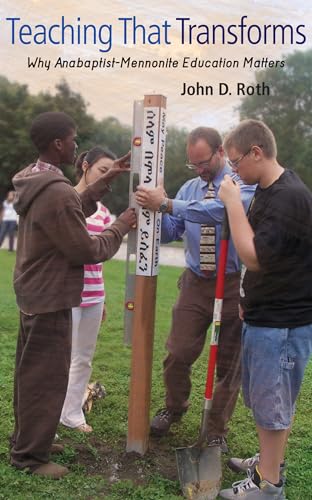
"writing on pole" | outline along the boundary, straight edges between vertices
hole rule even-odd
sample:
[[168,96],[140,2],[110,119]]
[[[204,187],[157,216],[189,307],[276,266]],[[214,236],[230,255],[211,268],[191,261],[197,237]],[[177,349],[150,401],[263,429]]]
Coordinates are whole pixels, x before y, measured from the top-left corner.
[[[152,106],[150,107],[144,107],[142,142],[142,158],[140,182],[147,187],[154,188],[162,181],[164,173],[166,122],[166,107]],[[160,238],[161,234],[161,219],[162,215],[158,212],[153,212],[142,207],[139,211],[138,221],[137,244],[137,259],[136,274],[143,276],[153,276],[158,275]]]

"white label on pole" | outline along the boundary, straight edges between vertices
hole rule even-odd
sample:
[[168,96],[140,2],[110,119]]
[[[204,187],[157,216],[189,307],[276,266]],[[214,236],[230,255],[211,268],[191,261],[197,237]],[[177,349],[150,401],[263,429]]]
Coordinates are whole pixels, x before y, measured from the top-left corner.
[[[164,170],[166,109],[157,107],[144,107],[144,113],[142,143],[142,156],[140,182],[144,186],[152,188],[156,187],[160,178],[163,178]],[[160,237],[161,229],[161,214],[158,212],[153,212],[143,208],[139,212],[138,220],[137,253],[137,260],[136,275],[153,276],[158,275]]]
[[223,303],[223,299],[220,299],[216,298],[214,302],[213,318],[213,322],[220,322],[221,320],[222,309]]

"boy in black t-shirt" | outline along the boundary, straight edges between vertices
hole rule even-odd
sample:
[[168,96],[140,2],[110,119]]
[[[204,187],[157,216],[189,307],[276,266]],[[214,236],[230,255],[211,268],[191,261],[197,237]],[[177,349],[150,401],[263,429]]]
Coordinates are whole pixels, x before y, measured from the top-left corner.
[[259,183],[247,218],[240,199],[239,186],[234,184],[230,176],[225,176],[218,194],[227,208],[233,242],[244,266],[241,288],[240,316],[244,320],[242,338],[242,385],[245,404],[252,409],[257,428],[261,452],[250,459],[230,459],[230,465],[233,469],[242,471],[251,468],[247,478],[220,492],[220,497],[226,499],[284,499],[282,470],[284,463],[284,454],[294,412],[295,405],[306,366],[312,351],[312,289],[311,285],[312,257],[312,194],[295,173],[279,165],[276,159],[276,144],[272,132],[264,123],[254,120],[245,120],[226,137],[224,145],[232,167],[247,185]]

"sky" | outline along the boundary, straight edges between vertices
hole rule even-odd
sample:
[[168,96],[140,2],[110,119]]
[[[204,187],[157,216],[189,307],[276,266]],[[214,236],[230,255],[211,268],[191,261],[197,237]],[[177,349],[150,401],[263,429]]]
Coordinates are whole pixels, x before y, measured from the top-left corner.
[[[181,0],[120,1],[108,2],[100,0],[14,0],[0,0],[0,73],[12,81],[27,84],[30,92],[34,94],[42,90],[55,93],[55,85],[64,77],[73,90],[81,93],[88,104],[88,111],[98,119],[113,115],[124,124],[132,125],[133,101],[149,94],[164,94],[167,98],[167,124],[190,129],[201,125],[212,126],[224,133],[238,122],[238,108],[241,98],[236,91],[236,83],[253,84],[255,69],[243,68],[242,63],[245,57],[259,59],[266,57],[274,61],[283,60],[287,54],[296,50],[306,50],[312,47],[312,9],[307,1],[275,0],[273,6],[271,0],[248,0],[239,1],[221,0],[217,2]],[[190,17],[192,25],[239,24],[242,15],[248,16],[246,24],[289,24],[293,26],[304,24],[303,30],[307,38],[303,45],[260,43],[256,45],[199,44],[195,42],[182,45],[180,24],[176,21],[176,17]],[[29,24],[34,32],[36,24],[52,25],[60,22],[62,15],[67,23],[76,24],[79,16],[81,24],[112,24],[112,47],[108,53],[100,53],[98,45],[77,46],[67,43],[63,45],[43,45],[12,43],[11,25],[5,18],[20,17],[20,21],[16,22],[15,37],[21,24]],[[99,68],[95,70],[72,68],[53,68],[58,57],[68,60],[87,59],[93,60],[119,58],[123,56],[143,60],[151,59],[156,60],[170,58],[179,60],[179,69],[153,69]],[[118,17],[136,17],[137,23],[146,25],[169,23],[167,38],[171,43],[165,44],[164,29],[161,33],[161,43],[157,45],[142,44],[138,38],[136,45],[130,42],[130,29],[126,46],[123,42],[122,27]],[[239,68],[181,68],[183,57],[201,60],[225,58],[239,60]],[[184,81],[186,86],[199,84],[213,87],[213,95],[181,95]],[[28,67],[28,58],[34,61],[37,56],[50,62],[50,69]],[[218,84],[225,81],[233,90],[231,95],[218,95]],[[193,34],[199,33],[198,28],[194,28]]]

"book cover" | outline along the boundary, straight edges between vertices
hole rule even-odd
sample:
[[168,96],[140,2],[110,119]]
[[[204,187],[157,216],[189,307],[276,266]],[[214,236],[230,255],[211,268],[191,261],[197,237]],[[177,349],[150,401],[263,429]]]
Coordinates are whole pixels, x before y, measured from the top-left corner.
[[[147,94],[161,94],[167,97],[167,126],[178,131],[178,156],[167,155],[169,163],[186,160],[184,139],[188,131],[199,126],[215,127],[223,134],[238,123],[241,113],[279,119],[279,126],[274,129],[281,156],[291,168],[293,164],[306,181],[312,182],[312,175],[306,168],[312,152],[311,120],[312,30],[312,9],[306,1],[278,0],[244,0],[237,2],[222,0],[216,3],[183,1],[141,1],[119,0],[114,2],[65,0],[19,0],[15,2],[0,0],[0,76],[19,85],[26,85],[30,95],[55,94],[57,85],[65,80],[72,91],[80,95],[86,104],[88,113],[99,123],[111,116],[130,130],[133,118],[133,102]],[[114,498],[179,498],[180,492],[176,484],[175,465],[170,454],[178,442],[174,439],[168,447],[153,448],[150,461],[157,462],[159,452],[163,467],[151,467],[156,475],[168,468],[171,472],[158,479],[152,478],[151,490],[146,484],[150,473],[143,464],[141,477],[131,469],[133,461],[123,458],[123,472],[119,474],[118,469],[122,454],[115,454],[108,481],[134,479],[134,489],[122,485]],[[287,498],[292,500],[312,498],[309,462],[311,435],[308,429],[308,412],[302,406],[294,440],[290,441],[289,456],[291,462]],[[15,135],[6,125],[10,101],[0,103],[6,114],[5,120],[0,116],[1,139],[0,152],[1,200],[10,183],[10,175],[22,165],[17,154],[24,144],[27,131]],[[96,480],[90,479],[94,471],[102,473],[99,458],[96,467],[87,463],[89,491],[82,498],[98,497]],[[231,447],[234,454],[247,447],[250,453],[256,452],[257,440],[241,447],[242,435],[237,435],[233,423]],[[11,472],[6,457],[1,465],[15,488],[12,499],[23,491],[24,482]],[[58,498],[71,498],[70,488],[61,485],[50,487]],[[175,184],[172,180],[168,193],[174,195],[180,178],[176,175]],[[81,479],[78,469],[76,490],[82,491],[85,478]],[[226,487],[236,480],[236,476],[225,473]],[[39,488],[32,497],[28,482],[28,498],[43,498]],[[124,198],[114,206],[116,213],[126,204]],[[307,405],[309,388],[305,385],[303,400]],[[145,487],[137,496],[135,491],[141,480]],[[255,99],[250,105],[243,109],[242,105],[249,98]],[[268,70],[275,70],[274,77],[266,79]],[[99,495],[104,497],[107,486],[101,486]],[[98,452],[91,443],[90,449],[96,459]],[[6,445],[0,445],[2,456],[8,451]],[[129,144],[125,139],[122,149]],[[295,60],[288,59],[297,53]],[[171,151],[176,147],[172,140]]]

